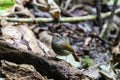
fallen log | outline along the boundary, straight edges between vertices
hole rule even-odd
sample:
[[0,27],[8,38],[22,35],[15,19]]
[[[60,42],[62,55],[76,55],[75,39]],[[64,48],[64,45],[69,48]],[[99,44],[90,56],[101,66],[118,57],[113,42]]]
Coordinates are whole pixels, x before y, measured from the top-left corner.
[[8,43],[2,40],[0,40],[0,60],[5,60],[13,62],[19,64],[29,64],[33,65],[38,72],[44,76],[47,76],[48,78],[52,78],[56,80],[71,80],[69,79],[74,80],[79,80],[81,76],[81,71],[78,69],[76,69],[73,67],[68,63],[64,61],[56,61],[51,58],[50,60],[50,58],[41,56],[34,53],[33,52],[21,49],[19,49]]

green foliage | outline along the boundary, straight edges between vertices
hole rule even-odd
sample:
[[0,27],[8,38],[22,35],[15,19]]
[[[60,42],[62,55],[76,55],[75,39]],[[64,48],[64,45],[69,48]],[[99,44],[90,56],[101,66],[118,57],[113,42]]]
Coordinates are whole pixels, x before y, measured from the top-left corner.
[[114,64],[110,63],[108,64],[104,65],[106,64],[100,66],[101,69],[105,71],[109,71],[115,69],[115,68],[118,64],[119,63]]
[[113,64],[111,64],[111,69],[115,69],[115,67],[119,64],[117,63]]
[[[115,0],[109,0],[108,5],[113,5]],[[120,5],[120,0],[118,0],[117,5]]]
[[10,9],[13,8],[15,4],[15,0],[0,0],[0,15],[6,15],[10,13],[11,13],[12,10]]
[[94,65],[95,64],[93,60],[88,56],[84,56],[86,57],[83,59],[83,64],[88,66],[89,67]]
[[110,64],[104,64],[99,66],[101,70],[100,69],[100,74],[101,72],[104,76],[105,75],[113,80],[116,76],[116,75],[113,69],[115,69],[115,68],[117,64],[118,63],[114,64],[108,63]]

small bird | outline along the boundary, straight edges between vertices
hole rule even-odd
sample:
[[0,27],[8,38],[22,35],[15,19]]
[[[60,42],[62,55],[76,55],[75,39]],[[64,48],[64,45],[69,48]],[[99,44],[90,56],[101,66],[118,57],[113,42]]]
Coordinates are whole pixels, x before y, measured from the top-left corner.
[[57,33],[53,33],[52,44],[52,48],[55,53],[61,56],[66,56],[70,54],[72,54],[75,60],[80,62],[79,58],[78,57],[74,51],[71,45],[67,42],[65,38],[64,38],[58,34]]

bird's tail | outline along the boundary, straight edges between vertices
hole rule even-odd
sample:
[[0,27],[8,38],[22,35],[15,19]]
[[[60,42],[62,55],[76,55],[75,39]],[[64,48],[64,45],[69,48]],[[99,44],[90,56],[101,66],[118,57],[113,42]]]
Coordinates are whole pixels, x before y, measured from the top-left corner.
[[72,54],[75,60],[79,62],[80,62],[80,60],[76,53],[75,52]]

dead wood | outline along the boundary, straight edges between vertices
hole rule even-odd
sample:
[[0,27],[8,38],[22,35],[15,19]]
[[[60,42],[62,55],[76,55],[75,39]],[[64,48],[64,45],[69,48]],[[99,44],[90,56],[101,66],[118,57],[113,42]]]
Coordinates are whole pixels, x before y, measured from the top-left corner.
[[29,51],[24,50],[22,49],[18,49],[2,40],[0,40],[0,58],[1,60],[5,60],[13,62],[19,64],[29,64],[33,65],[38,72],[43,75],[48,77],[49,78],[54,78],[56,80],[67,80],[71,79],[72,80],[76,80],[80,79],[80,76],[81,74],[79,69],[75,69],[69,64],[63,61],[57,61],[50,59],[49,59],[46,57],[39,56]]
[[18,65],[14,63],[3,60],[1,62],[2,67],[1,65],[0,70],[2,74],[3,75],[4,75],[5,80],[7,79],[8,80],[47,80],[49,79],[45,78],[35,70],[35,68],[31,65],[24,64]]

